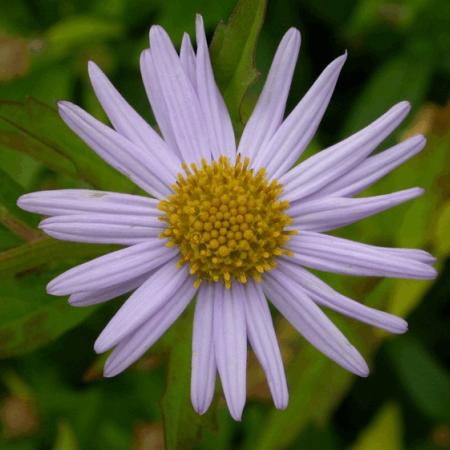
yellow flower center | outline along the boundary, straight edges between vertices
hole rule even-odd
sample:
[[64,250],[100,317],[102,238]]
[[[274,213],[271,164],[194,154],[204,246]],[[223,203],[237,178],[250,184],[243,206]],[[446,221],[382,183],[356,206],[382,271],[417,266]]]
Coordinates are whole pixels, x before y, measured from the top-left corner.
[[284,246],[293,232],[285,228],[291,223],[291,219],[285,212],[289,205],[289,201],[282,201],[278,199],[282,191],[282,185],[276,181],[268,182],[264,168],[255,173],[249,169],[249,159],[242,161],[238,155],[236,163],[232,165],[226,156],[222,156],[210,165],[203,161],[200,168],[195,164],[183,165],[184,173],[179,173],[176,182],[172,187],[174,193],[159,203],[159,209],[165,213],[159,218],[168,225],[160,237],[168,239],[168,247],[178,246],[181,255],[180,266],[189,262],[191,274],[197,276],[196,287],[204,280],[215,282],[222,281],[228,289],[234,280],[244,283],[251,277],[258,281],[262,280],[260,275],[276,267],[276,257],[290,252]]

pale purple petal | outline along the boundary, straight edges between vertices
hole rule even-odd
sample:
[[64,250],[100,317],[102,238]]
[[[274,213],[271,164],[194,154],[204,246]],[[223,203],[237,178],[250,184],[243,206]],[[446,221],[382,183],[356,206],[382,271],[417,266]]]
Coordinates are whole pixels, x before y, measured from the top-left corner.
[[213,327],[213,313],[214,311],[213,284],[204,282],[199,290],[195,313],[193,327],[192,350],[191,396],[191,401],[194,408],[199,414],[205,413],[209,407],[214,395],[216,375],[216,364],[214,350]]
[[265,167],[270,178],[278,178],[286,172],[297,160],[310,142],[314,135],[326,110],[341,70],[348,55],[344,54],[329,64],[295,108],[283,122],[274,135],[257,153],[253,166],[257,168]]
[[137,145],[149,152],[152,157],[158,160],[158,164],[164,166],[167,170],[175,173],[179,170],[181,163],[177,156],[143,118],[132,108],[115,88],[105,75],[96,64],[91,61],[88,66],[90,79],[98,99],[114,127],[121,134]]
[[229,113],[215,81],[210,59],[206,37],[202,17],[197,14],[196,21],[197,51],[196,77],[197,75],[197,91],[205,122],[210,138],[210,149],[214,158],[218,159],[221,154],[227,156],[233,160],[236,152],[236,146],[233,128]]
[[303,292],[297,289],[290,279],[276,269],[265,275],[263,282],[264,291],[276,307],[293,326],[313,345],[320,351],[346,369],[360,376],[366,377],[369,372],[367,365],[360,354],[312,300]]
[[69,302],[72,306],[81,307],[93,305],[106,302],[136,289],[147,280],[152,272],[149,272],[126,281],[98,290],[97,289],[88,291],[77,292],[69,296]]
[[164,241],[157,239],[151,240],[109,253],[77,266],[65,272],[54,279],[47,285],[47,291],[53,295],[65,295],[77,292],[102,290],[118,284],[127,282],[139,276],[146,274],[152,270],[157,268],[171,259],[177,254],[177,250],[167,248]]
[[108,358],[105,364],[104,373],[104,377],[111,377],[115,376],[126,369],[143,355],[165,332],[183,312],[190,302],[195,294],[196,289],[193,286],[193,279],[187,278],[183,283],[164,304],[151,315],[147,317],[146,321],[137,329],[129,335],[124,337]]
[[[290,260],[302,265],[319,270],[351,275],[422,279],[433,279],[436,275],[435,269],[426,263],[408,256],[404,249],[402,254],[395,250],[377,247],[319,233],[308,231],[303,231],[289,240],[289,248],[294,252]],[[410,254],[414,255],[415,250],[410,250]]]
[[245,309],[247,332],[249,341],[266,375],[269,386],[276,408],[281,409],[286,409],[288,402],[288,390],[284,368],[270,312],[267,302],[262,289],[260,285],[251,281],[243,286],[246,296],[244,303]]
[[39,191],[23,195],[17,201],[18,206],[25,210],[47,216],[68,215],[76,215],[86,213],[116,214],[121,215],[142,215],[146,216],[157,217],[161,215],[161,211],[157,209],[158,201],[152,198],[134,195],[83,189],[66,189],[60,190]]
[[153,26],[150,31],[150,42],[154,68],[158,77],[160,89],[165,100],[170,121],[176,141],[185,162],[194,162],[199,163],[203,157],[207,162],[211,162],[211,157],[209,136],[205,131],[205,119],[197,95],[182,66],[178,56],[168,35],[160,26]]
[[183,36],[180,51],[180,60],[181,64],[191,83],[195,90],[197,85],[196,80],[196,56],[188,33],[184,33]]
[[102,353],[110,349],[119,343],[126,336],[135,330],[172,298],[189,277],[187,267],[176,268],[176,259],[173,259],[166,263],[157,271],[140,287],[136,290],[122,306],[110,321],[97,339],[94,348],[97,353]]
[[423,189],[417,188],[413,188],[384,195],[363,198],[329,197],[321,198],[314,200],[299,201],[290,206],[286,213],[293,218],[293,223],[296,229],[303,231],[307,230],[321,232],[332,230],[358,221],[366,217],[379,213],[412,199],[423,194]]
[[328,184],[337,179],[362,162],[402,121],[410,110],[409,102],[400,102],[378,119],[365,128],[346,139],[311,157],[286,173],[278,180],[284,185],[284,192],[282,198],[291,201],[298,200],[314,193]]
[[157,198],[163,198],[170,193],[169,185],[173,183],[176,173],[168,173],[166,168],[159,164],[148,152],[137,146],[114,130],[99,121],[77,106],[68,102],[58,102],[59,113],[68,126],[79,136],[101,157],[110,165],[125,175],[143,189]]
[[239,153],[253,160],[256,155],[262,146],[271,138],[283,119],[287,99],[300,47],[301,36],[298,30],[291,28],[284,36],[278,47],[274,58],[262,92],[254,109],[244,129],[239,145]]
[[157,217],[125,214],[120,215],[87,213],[86,214],[68,215],[50,217],[40,222],[39,227],[48,235],[57,239],[76,242],[91,243],[117,244],[122,245],[132,245],[152,238],[156,238],[160,236],[164,229],[164,224]]
[[303,289],[311,299],[320,305],[328,307],[340,313],[366,323],[394,333],[402,333],[406,332],[408,327],[406,321],[401,318],[385,312],[368,307],[339,293],[308,271],[301,267],[288,261],[279,260],[277,267],[279,270],[291,278],[292,282],[296,284],[299,290]]
[[220,283],[214,283],[214,346],[217,366],[221,381],[224,394],[230,413],[235,420],[241,420],[242,412],[245,404],[246,394],[246,375],[247,341],[244,304],[245,298],[241,283],[234,283],[231,289],[227,289]]
[[182,154],[179,149],[176,141],[174,131],[171,122],[166,102],[156,70],[152,54],[149,48],[141,52],[140,61],[140,68],[145,90],[151,106],[153,114],[165,141],[169,146],[178,156],[182,157]]
[[330,194],[340,196],[353,196],[364,190],[410,158],[414,156],[422,150],[426,144],[426,140],[421,134],[410,138],[378,154],[371,156],[350,171],[319,190],[313,197],[322,197]]

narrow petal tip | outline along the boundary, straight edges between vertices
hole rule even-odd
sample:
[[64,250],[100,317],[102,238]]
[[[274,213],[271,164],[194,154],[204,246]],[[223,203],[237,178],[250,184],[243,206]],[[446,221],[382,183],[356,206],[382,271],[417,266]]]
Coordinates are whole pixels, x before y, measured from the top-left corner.
[[203,26],[203,18],[201,14],[200,13],[196,13],[196,24],[202,26]]
[[395,331],[396,334],[403,334],[407,332],[408,330],[408,323],[404,319],[398,318],[398,321],[397,328]]
[[16,204],[19,208],[26,210],[29,202],[29,194],[24,194],[17,199]]
[[413,146],[417,148],[417,151],[421,150],[426,144],[427,140],[425,136],[421,134],[419,134],[410,138],[409,141],[411,144]]
[[274,405],[276,409],[280,410],[284,410],[287,408],[288,404],[288,396],[284,397],[286,398],[274,400]]
[[395,107],[401,110],[403,110],[408,113],[409,113],[410,109],[411,109],[411,105],[409,101],[405,100],[396,104]]
[[296,28],[291,26],[285,34],[285,38],[291,40],[293,40],[295,43],[296,44],[300,43],[301,39],[301,35],[300,31]]
[[109,350],[109,347],[105,344],[105,340],[103,336],[103,333],[101,333],[99,337],[97,339],[94,344],[94,350],[97,354],[101,354]]

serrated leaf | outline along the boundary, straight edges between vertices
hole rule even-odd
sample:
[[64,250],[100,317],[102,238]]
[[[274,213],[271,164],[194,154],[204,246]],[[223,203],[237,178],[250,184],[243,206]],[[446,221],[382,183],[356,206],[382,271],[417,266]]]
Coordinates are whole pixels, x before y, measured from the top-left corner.
[[256,45],[265,16],[266,0],[239,0],[226,25],[222,23],[217,26],[210,49],[212,63],[217,83],[223,95],[231,115],[232,119],[237,127],[241,123],[241,105],[245,94],[251,84],[255,82],[259,74],[254,64]]
[[[122,191],[129,192],[137,189],[129,180],[114,170],[103,161],[76,136],[64,123],[60,118],[55,109],[33,98],[29,98],[22,102],[0,101],[0,120],[4,126],[9,127],[6,134],[0,134],[0,143],[14,150],[24,152],[35,158],[53,170],[83,180],[98,189]],[[11,130],[15,131],[12,135]]]
[[402,421],[399,408],[396,404],[386,404],[377,414],[370,424],[362,431],[355,444],[349,450],[377,450],[381,449],[400,450],[404,449],[402,442]]

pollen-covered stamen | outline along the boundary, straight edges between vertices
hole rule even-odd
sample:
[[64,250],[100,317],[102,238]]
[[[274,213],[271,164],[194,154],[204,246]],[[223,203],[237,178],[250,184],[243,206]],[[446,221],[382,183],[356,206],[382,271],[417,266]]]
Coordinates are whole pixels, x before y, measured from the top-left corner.
[[189,263],[191,274],[197,276],[197,286],[202,280],[215,281],[222,281],[226,287],[231,287],[232,279],[244,283],[251,277],[258,281],[263,273],[276,267],[275,257],[291,253],[284,246],[293,232],[285,228],[291,223],[291,218],[284,213],[290,203],[278,200],[283,188],[277,181],[269,182],[266,177],[265,170],[261,168],[256,174],[249,166],[249,159],[242,161],[239,156],[233,166],[224,155],[209,165],[203,160],[200,168],[194,164],[183,165],[184,173],[178,174],[177,181],[172,187],[174,193],[159,203],[159,207],[165,214],[159,218],[168,224],[160,238],[168,238],[168,246],[177,246],[181,254],[180,264]]

